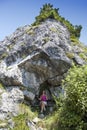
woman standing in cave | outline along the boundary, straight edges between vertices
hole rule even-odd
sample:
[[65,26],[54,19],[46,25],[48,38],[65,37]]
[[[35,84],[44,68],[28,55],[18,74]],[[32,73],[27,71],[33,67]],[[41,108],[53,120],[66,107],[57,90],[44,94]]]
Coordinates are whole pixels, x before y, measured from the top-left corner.
[[42,94],[39,99],[40,100],[41,112],[42,114],[44,110],[45,112],[46,108],[45,106],[47,105],[47,101],[48,99],[45,91],[43,91]]

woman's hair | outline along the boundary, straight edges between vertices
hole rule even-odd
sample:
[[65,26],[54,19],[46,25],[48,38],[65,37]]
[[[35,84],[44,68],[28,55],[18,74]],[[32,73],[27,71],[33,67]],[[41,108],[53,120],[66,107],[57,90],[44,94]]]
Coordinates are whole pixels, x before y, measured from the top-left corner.
[[46,94],[46,92],[47,91],[43,90],[43,93]]

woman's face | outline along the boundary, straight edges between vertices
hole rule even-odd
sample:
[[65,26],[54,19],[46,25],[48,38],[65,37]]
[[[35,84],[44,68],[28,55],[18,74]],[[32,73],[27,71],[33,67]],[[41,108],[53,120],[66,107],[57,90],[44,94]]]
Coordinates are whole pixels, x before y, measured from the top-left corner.
[[45,94],[45,91],[43,91],[43,94]]

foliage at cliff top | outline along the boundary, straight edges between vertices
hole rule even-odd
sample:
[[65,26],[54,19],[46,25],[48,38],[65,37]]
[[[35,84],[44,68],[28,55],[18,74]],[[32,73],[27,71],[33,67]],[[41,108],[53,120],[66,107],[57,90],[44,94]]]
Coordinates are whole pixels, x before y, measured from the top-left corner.
[[78,38],[80,37],[80,34],[82,27],[81,25],[75,25],[75,26],[71,24],[68,20],[65,20],[65,18],[61,16],[60,17],[58,10],[59,12],[59,8],[54,8],[52,7],[54,6],[49,3],[42,6],[44,7],[40,9],[40,13],[35,19],[37,20],[31,25],[36,25],[40,24],[40,23],[45,21],[46,19],[51,18],[49,19],[54,19],[61,22],[63,24],[67,27],[70,33],[70,36]]

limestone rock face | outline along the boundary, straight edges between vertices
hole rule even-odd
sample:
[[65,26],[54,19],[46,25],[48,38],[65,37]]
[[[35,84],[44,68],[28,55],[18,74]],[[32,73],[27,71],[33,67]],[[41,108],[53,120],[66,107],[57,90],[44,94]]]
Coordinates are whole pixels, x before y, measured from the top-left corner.
[[[72,62],[76,62],[74,63],[81,65],[85,64],[85,61],[79,56],[80,52],[82,55],[83,51],[79,46],[75,45],[74,46],[70,40],[70,35],[66,27],[56,20],[49,19],[37,26],[31,26],[27,25],[23,27],[18,28],[14,33],[7,37],[2,41],[0,43],[0,83],[4,83],[5,89],[0,89],[0,120],[9,120],[8,123],[10,122],[10,127],[12,126],[13,129],[14,123],[11,118],[12,116],[16,116],[19,112],[19,103],[26,102],[26,104],[28,100],[28,105],[35,102],[36,100],[35,96],[40,94],[39,93],[42,87],[47,89],[47,93],[50,100],[50,94],[54,94],[55,96],[59,96],[57,91],[61,91],[63,94],[63,90],[61,88],[61,80],[64,78],[65,74],[72,65]],[[49,89],[51,91],[48,91],[48,87]]]
[[[38,93],[39,88],[41,84],[43,84],[46,80],[50,85],[51,86],[57,86],[61,84],[61,80],[63,79],[64,75],[72,65],[72,61],[74,61],[78,64],[83,64],[86,62],[81,58],[80,58],[78,54],[78,50],[83,51],[81,49],[73,47],[70,40],[70,36],[68,31],[66,27],[59,22],[55,20],[49,19],[37,26],[31,26],[27,25],[23,27],[18,28],[14,33],[7,37],[1,42],[0,43],[0,78],[1,82],[5,84],[6,86],[10,85],[11,86],[15,85],[19,86],[23,86],[29,89],[32,93],[32,95]],[[73,58],[69,58],[69,54],[74,54]],[[31,99],[34,99],[34,96],[32,96]]]
[[23,102],[24,98],[23,92],[17,87],[13,87],[15,86],[11,87],[8,87],[6,90],[6,92],[4,89],[0,89],[0,96],[1,94],[0,101],[0,120],[9,119],[12,117],[10,116],[16,116],[18,114],[20,110],[19,109],[19,105],[18,104],[22,102]]

